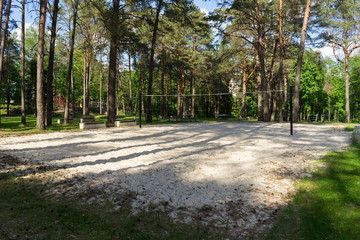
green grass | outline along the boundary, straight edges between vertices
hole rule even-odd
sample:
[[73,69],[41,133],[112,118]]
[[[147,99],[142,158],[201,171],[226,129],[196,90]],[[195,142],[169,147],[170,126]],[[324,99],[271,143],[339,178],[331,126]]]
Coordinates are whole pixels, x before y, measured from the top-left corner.
[[[72,131],[79,130],[80,117],[75,118],[73,122],[67,125],[57,123],[57,120],[63,118],[63,115],[58,114],[53,117],[53,125],[46,128],[46,130],[40,130],[36,129],[36,117],[33,115],[27,115],[26,120],[26,126],[22,126],[21,121],[21,116],[2,116],[1,121],[0,133],[0,137],[6,135],[10,135],[31,134],[51,132],[60,131]],[[168,124],[173,123],[196,122],[239,122],[239,120],[231,118],[227,119],[205,118],[201,118],[195,120],[183,119],[183,121],[179,121],[163,119],[158,119],[154,117],[152,123],[147,123],[145,117],[142,117],[142,125],[149,125]],[[103,122],[107,122],[107,115],[92,115],[95,117],[95,121]],[[118,120],[132,120],[134,115],[119,115],[115,118]],[[137,117],[137,124],[139,124],[139,117]]]
[[65,199],[58,200],[54,200],[44,195],[45,188],[42,184],[23,180],[19,180],[6,174],[0,175],[0,239],[49,239],[98,239],[102,240],[107,239],[218,239],[224,239],[224,233],[211,231],[197,224],[191,225],[173,223],[166,214],[157,212],[143,212],[136,216],[131,215],[128,207],[124,207],[120,210],[114,211],[111,203],[101,205],[81,205],[76,202]]
[[316,173],[313,178],[302,180],[299,184],[299,189],[292,202],[285,209],[271,231],[267,239],[306,239],[310,240],[321,239],[347,240],[356,239],[360,239],[360,144],[351,146],[348,151],[330,153],[321,160],[327,164],[327,168]]
[[353,131],[355,126],[356,125],[350,125],[345,127],[345,131]]
[[26,126],[22,126],[21,121],[21,117],[19,116],[13,116],[9,117],[2,117],[1,120],[0,136],[7,135],[28,134],[32,134],[48,132],[61,131],[67,131],[79,129],[79,120],[75,121],[72,123],[68,125],[61,124],[57,124],[57,120],[62,117],[57,116],[53,118],[53,122],[52,120],[53,125],[49,127],[48,126],[46,130],[40,130],[36,129],[36,117],[32,116],[27,116],[26,119]]

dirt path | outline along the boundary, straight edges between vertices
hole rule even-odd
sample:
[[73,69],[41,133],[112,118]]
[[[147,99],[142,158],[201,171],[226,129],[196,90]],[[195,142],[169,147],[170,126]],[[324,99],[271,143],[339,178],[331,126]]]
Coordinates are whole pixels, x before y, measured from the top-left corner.
[[53,183],[53,192],[70,196],[79,195],[84,192],[92,193],[90,198],[84,199],[89,202],[110,199],[120,208],[125,202],[131,202],[134,213],[151,208],[167,211],[174,220],[185,222],[200,221],[205,224],[214,224],[221,227],[229,226],[234,233],[246,234],[253,229],[268,227],[268,222],[287,201],[287,195],[294,191],[293,181],[298,178],[311,176],[310,172],[316,166],[315,160],[329,150],[342,150],[350,144],[351,133],[334,126],[304,125],[295,125],[295,136],[289,136],[289,124],[255,123],[195,123],[193,124],[176,124],[141,128],[110,129],[76,132],[53,133],[27,136],[1,138],[0,151],[32,164],[43,164],[41,168],[27,170],[27,176],[34,174],[45,181]]

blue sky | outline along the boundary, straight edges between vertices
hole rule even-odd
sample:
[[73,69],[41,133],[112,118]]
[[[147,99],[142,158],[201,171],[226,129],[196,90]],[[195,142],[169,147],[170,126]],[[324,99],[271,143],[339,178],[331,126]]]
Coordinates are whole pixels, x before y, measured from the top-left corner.
[[194,0],[195,5],[196,5],[201,9],[205,9],[210,12],[214,10],[216,7],[217,9],[217,0],[209,0],[205,1],[201,0]]

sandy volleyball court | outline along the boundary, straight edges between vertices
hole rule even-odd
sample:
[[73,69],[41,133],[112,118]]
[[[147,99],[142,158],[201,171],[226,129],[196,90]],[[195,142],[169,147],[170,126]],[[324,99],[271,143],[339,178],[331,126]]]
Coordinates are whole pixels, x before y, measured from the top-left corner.
[[205,224],[214,224],[221,227],[228,226],[234,233],[245,234],[253,229],[259,229],[268,226],[268,222],[288,200],[287,195],[294,191],[293,182],[296,178],[311,177],[310,171],[316,167],[315,160],[329,150],[342,150],[350,144],[351,133],[334,126],[304,125],[295,125],[294,137],[289,135],[289,124],[259,123],[232,123],[202,123],[176,124],[138,128],[114,128],[102,130],[57,133],[1,138],[0,151],[4,154],[12,155],[27,163],[45,165],[34,171],[36,176],[47,182],[53,183],[53,193],[74,196],[86,191],[94,192],[91,196],[83,201],[91,202],[111,199],[119,208],[130,201],[134,213],[151,208],[166,211],[175,221],[188,222],[199,221]]

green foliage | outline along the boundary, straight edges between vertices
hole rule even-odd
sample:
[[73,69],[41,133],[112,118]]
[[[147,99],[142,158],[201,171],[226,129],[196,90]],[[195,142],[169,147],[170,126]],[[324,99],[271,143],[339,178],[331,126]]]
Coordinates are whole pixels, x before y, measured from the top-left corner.
[[[320,54],[320,52],[312,52],[310,51],[305,54],[303,59],[301,79],[300,92],[300,108],[304,112],[308,114],[322,114],[326,105],[326,95],[323,90],[324,84],[324,68]],[[295,74],[292,76],[295,77]]]
[[350,85],[351,83],[350,92],[350,110],[354,119],[355,122],[359,122],[360,118],[360,66],[360,56],[359,54],[350,59]]

